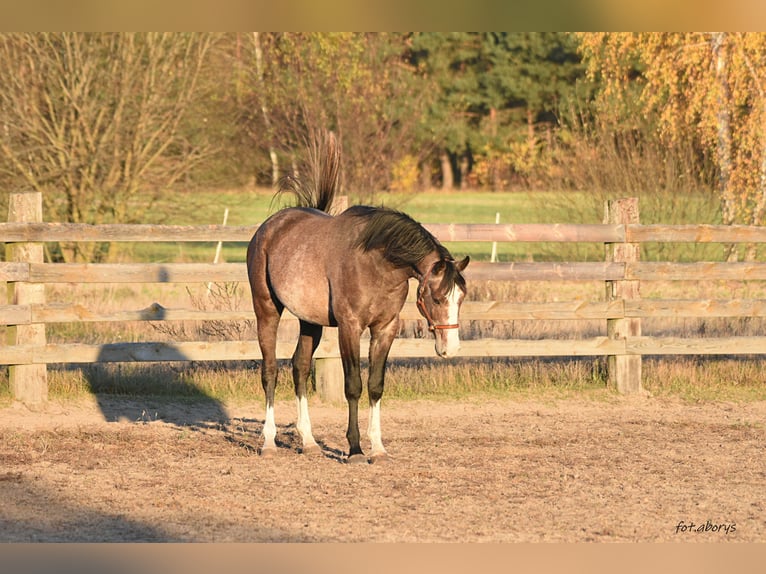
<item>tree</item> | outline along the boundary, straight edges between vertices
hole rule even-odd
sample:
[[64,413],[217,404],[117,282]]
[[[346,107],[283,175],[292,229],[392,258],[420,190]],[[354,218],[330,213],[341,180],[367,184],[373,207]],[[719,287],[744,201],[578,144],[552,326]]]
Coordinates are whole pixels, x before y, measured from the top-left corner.
[[370,195],[390,186],[392,167],[413,151],[412,134],[421,116],[422,101],[429,95],[418,88],[413,76],[403,59],[404,37],[396,34],[312,33],[263,33],[254,38],[247,93],[243,98],[243,123],[254,148],[268,153],[270,169],[260,169],[259,179],[271,183],[275,164],[297,170],[299,156],[305,148],[305,139],[310,132],[329,128],[335,132],[343,149],[343,186],[359,196]]
[[498,180],[493,187],[503,187],[502,180],[516,179],[527,185],[533,185],[546,177],[550,169],[556,144],[554,135],[559,126],[559,112],[562,104],[571,98],[577,81],[584,73],[576,43],[571,35],[559,33],[484,33],[482,51],[488,63],[480,81],[480,87],[485,96],[487,110],[482,123],[482,132],[488,136],[483,144],[491,172],[500,172],[489,179]]
[[[467,33],[458,32],[454,33],[414,33],[410,42],[410,61],[422,78],[427,90],[435,94],[427,106],[418,139],[436,151],[438,157],[442,189],[451,189],[455,182],[454,171],[461,156],[467,159],[470,152],[469,135],[473,118],[472,107],[476,104],[472,100],[478,93],[478,87],[475,63],[478,49],[477,36]],[[426,162],[422,169],[430,170],[430,162]]]
[[[28,34],[0,34],[0,177],[6,189],[29,188],[43,192],[47,218],[76,223],[139,222],[154,199],[185,174],[205,155],[204,136],[191,129],[179,129],[195,93],[198,77],[213,39],[207,34],[125,33],[32,33]],[[60,255],[65,259],[85,258],[96,260],[107,256],[106,246],[88,249],[85,245],[64,246]],[[140,190],[147,203],[134,202]]]
[[[546,171],[548,154],[553,146],[553,134],[561,101],[566,98],[583,72],[574,39],[569,35],[558,33],[420,33],[413,36],[411,59],[423,76],[435,86],[437,96],[429,107],[422,138],[435,141],[441,150],[443,186],[449,188],[453,179],[451,170],[458,169],[461,186],[465,184],[473,165],[475,182],[498,189],[507,186],[512,178],[531,184],[535,172]],[[547,136],[542,142],[538,134],[541,129]]]
[[[266,98],[261,98],[261,109],[264,127],[266,128],[266,136],[268,139],[269,155],[272,167],[272,174],[271,181],[272,185],[276,185],[280,176],[278,157],[274,146],[273,137],[273,128],[271,122],[270,114]],[[264,79],[263,51],[259,32],[252,32],[256,85],[260,94],[266,94],[266,89]]]
[[683,138],[694,138],[716,167],[718,189],[724,222],[763,225],[766,218],[766,71],[766,33],[592,33],[582,35],[582,45],[590,76],[602,83],[599,99],[601,114],[612,115],[615,122],[626,126],[631,120],[630,113],[656,118],[656,136],[669,147]]

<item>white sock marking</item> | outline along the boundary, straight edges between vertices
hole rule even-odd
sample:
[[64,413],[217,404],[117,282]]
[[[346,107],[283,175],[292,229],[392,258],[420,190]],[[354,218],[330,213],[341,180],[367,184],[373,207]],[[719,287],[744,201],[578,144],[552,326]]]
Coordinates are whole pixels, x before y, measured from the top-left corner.
[[296,427],[302,439],[304,449],[307,446],[317,445],[313,437],[309,415],[307,398],[305,397],[296,398],[297,408],[297,420]]
[[385,454],[386,452],[382,442],[382,438],[380,418],[380,399],[374,403],[370,405],[369,421],[368,426],[368,436],[371,442],[371,456]]
[[264,438],[264,443],[263,448],[276,448],[275,442],[276,430],[273,405],[267,405],[266,412],[266,417],[262,433]]

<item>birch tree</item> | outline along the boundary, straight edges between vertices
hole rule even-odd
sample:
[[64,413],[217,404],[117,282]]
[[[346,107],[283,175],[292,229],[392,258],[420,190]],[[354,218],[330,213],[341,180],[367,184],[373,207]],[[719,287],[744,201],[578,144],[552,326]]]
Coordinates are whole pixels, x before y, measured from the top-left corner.
[[[591,77],[601,81],[600,112],[614,114],[615,122],[624,126],[631,120],[620,112],[628,109],[627,100],[634,98],[643,113],[657,118],[657,136],[669,145],[685,136],[693,136],[714,162],[718,176],[717,185],[724,223],[766,224],[766,33],[590,33],[581,35],[582,47]],[[755,250],[749,249],[747,256],[752,257]]]

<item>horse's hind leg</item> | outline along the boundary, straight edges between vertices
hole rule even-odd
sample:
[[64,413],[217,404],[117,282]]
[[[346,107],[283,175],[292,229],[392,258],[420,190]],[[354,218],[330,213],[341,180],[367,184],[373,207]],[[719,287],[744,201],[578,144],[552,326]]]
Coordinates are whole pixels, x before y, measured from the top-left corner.
[[323,327],[300,320],[300,334],[297,346],[292,359],[292,366],[297,406],[297,422],[296,426],[302,440],[302,453],[321,452],[312,434],[311,425],[308,409],[307,394],[307,381],[310,373],[311,361],[313,354],[321,339]]
[[266,400],[266,416],[262,433],[264,440],[261,450],[261,455],[269,456],[276,452],[276,427],[274,413],[275,391],[277,375],[277,365],[276,350],[277,332],[281,311],[272,305],[270,310],[263,309],[258,315],[257,327],[259,344],[262,355],[262,383]]
[[276,452],[276,428],[274,414],[274,403],[277,374],[277,359],[276,355],[277,333],[281,315],[284,307],[278,299],[270,286],[265,265],[265,258],[256,256],[258,251],[254,251],[256,242],[252,241],[248,249],[248,271],[252,294],[253,305],[257,321],[258,341],[262,356],[262,369],[261,378],[266,400],[266,416],[262,433],[264,441],[261,450],[261,455],[267,456]]

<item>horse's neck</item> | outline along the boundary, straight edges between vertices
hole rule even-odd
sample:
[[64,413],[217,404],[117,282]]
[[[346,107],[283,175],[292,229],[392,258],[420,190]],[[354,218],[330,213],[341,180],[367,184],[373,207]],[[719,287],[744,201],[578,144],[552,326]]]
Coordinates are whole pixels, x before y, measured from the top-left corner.
[[416,266],[417,274],[413,275],[420,280],[427,275],[435,263],[439,261],[440,257],[437,251],[434,250],[421,260]]

